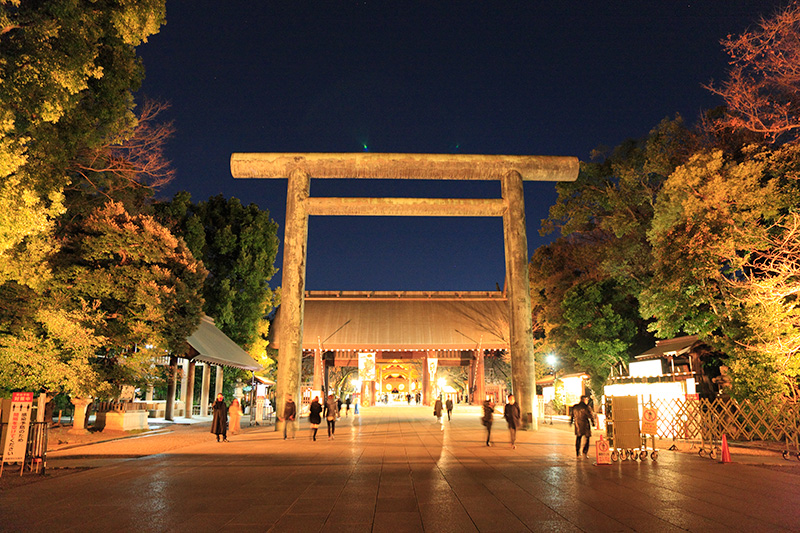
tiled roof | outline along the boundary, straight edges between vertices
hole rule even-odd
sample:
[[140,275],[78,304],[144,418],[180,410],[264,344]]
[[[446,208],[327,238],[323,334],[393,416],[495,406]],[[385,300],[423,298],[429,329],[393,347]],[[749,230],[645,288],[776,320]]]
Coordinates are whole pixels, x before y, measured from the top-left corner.
[[[322,345],[323,350],[471,350],[480,347],[484,349],[508,349],[509,327],[507,299],[499,292],[426,293],[422,292],[380,293],[375,292],[309,292],[305,300],[303,350],[313,350]],[[270,329],[271,347],[279,347],[280,308]]]
[[186,341],[197,354],[192,358],[197,361],[247,370],[261,370],[261,366],[247,353],[215,326],[213,319],[204,315],[196,331]]

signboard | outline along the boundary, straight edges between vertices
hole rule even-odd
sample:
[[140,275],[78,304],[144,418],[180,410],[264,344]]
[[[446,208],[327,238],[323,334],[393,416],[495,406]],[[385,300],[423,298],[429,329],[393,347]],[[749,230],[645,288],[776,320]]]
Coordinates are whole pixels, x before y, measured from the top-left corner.
[[603,464],[611,464],[611,454],[609,444],[601,434],[600,440],[596,442],[596,464],[600,465]]
[[32,409],[33,396],[33,392],[17,392],[12,394],[12,398],[11,409],[6,434],[7,435],[3,453],[3,463],[24,462],[26,452],[28,431]]
[[428,361],[428,366],[429,378],[432,382],[435,378],[437,370],[438,363],[438,359],[434,358],[429,358]]
[[375,381],[377,380],[375,357],[377,355],[374,352],[370,353],[359,353],[359,378],[362,382]]
[[657,434],[657,425],[658,419],[657,410],[654,408],[644,408],[642,415],[642,428],[641,430],[643,434],[653,435]]

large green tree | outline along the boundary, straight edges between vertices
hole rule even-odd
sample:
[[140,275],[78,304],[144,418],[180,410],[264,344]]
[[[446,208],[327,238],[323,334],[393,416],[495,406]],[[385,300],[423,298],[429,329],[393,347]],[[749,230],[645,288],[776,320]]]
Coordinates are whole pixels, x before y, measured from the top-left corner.
[[614,362],[624,361],[651,343],[652,338],[639,311],[639,292],[648,286],[653,274],[653,255],[647,235],[653,215],[656,198],[668,175],[701,144],[700,136],[678,117],[662,121],[645,139],[627,141],[597,162],[583,164],[576,182],[557,184],[558,198],[543,226],[543,233],[560,230],[562,237],[534,252],[529,269],[535,318],[544,326],[546,342],[542,350],[558,354],[563,365],[587,371],[592,375],[594,388],[599,394]]
[[[236,198],[226,199],[220,195],[212,197],[207,201],[194,205],[188,192],[177,193],[171,202],[156,205],[161,220],[172,222],[175,232],[183,236],[195,256],[202,259],[209,273],[204,286],[205,313],[214,318],[217,327],[246,350],[259,345],[258,340],[266,334],[265,327],[266,317],[273,307],[273,294],[268,282],[275,272],[274,263],[278,248],[277,224],[269,218],[269,213],[252,204],[245,206]],[[253,354],[257,359],[265,354]]]

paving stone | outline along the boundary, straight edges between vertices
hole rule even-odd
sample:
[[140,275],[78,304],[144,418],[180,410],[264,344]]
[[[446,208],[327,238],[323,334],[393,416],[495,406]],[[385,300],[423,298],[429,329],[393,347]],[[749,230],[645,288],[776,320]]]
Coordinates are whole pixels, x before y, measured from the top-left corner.
[[165,452],[137,458],[137,441],[147,443],[148,454],[158,449],[156,440],[130,439],[58,452],[49,458],[49,466],[89,466],[93,468],[3,490],[0,483],[0,531],[197,531],[386,532],[643,531],[796,531],[800,520],[800,475],[738,463],[722,465],[695,455],[661,451],[659,461],[629,461],[596,467],[591,460],[575,460],[572,434],[556,426],[547,426],[536,432],[520,432],[518,449],[509,448],[505,428],[497,428],[494,447],[485,447],[479,409],[458,405],[452,421],[441,426],[432,421],[428,407],[389,407],[366,408],[361,415],[339,422],[335,440],[309,441],[305,419],[295,441],[286,441],[269,427],[246,429],[229,443],[217,444],[212,435],[192,435],[182,447],[173,435]]

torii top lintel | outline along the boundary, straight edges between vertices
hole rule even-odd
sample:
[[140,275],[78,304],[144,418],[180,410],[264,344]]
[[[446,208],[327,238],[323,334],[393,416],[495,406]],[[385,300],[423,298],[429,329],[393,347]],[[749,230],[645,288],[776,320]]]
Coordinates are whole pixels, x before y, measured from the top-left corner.
[[287,178],[294,170],[299,170],[314,178],[469,180],[497,180],[509,172],[518,172],[524,181],[574,181],[578,176],[579,162],[576,157],[558,156],[452,154],[365,153],[233,153],[230,162],[232,177],[237,178]]

